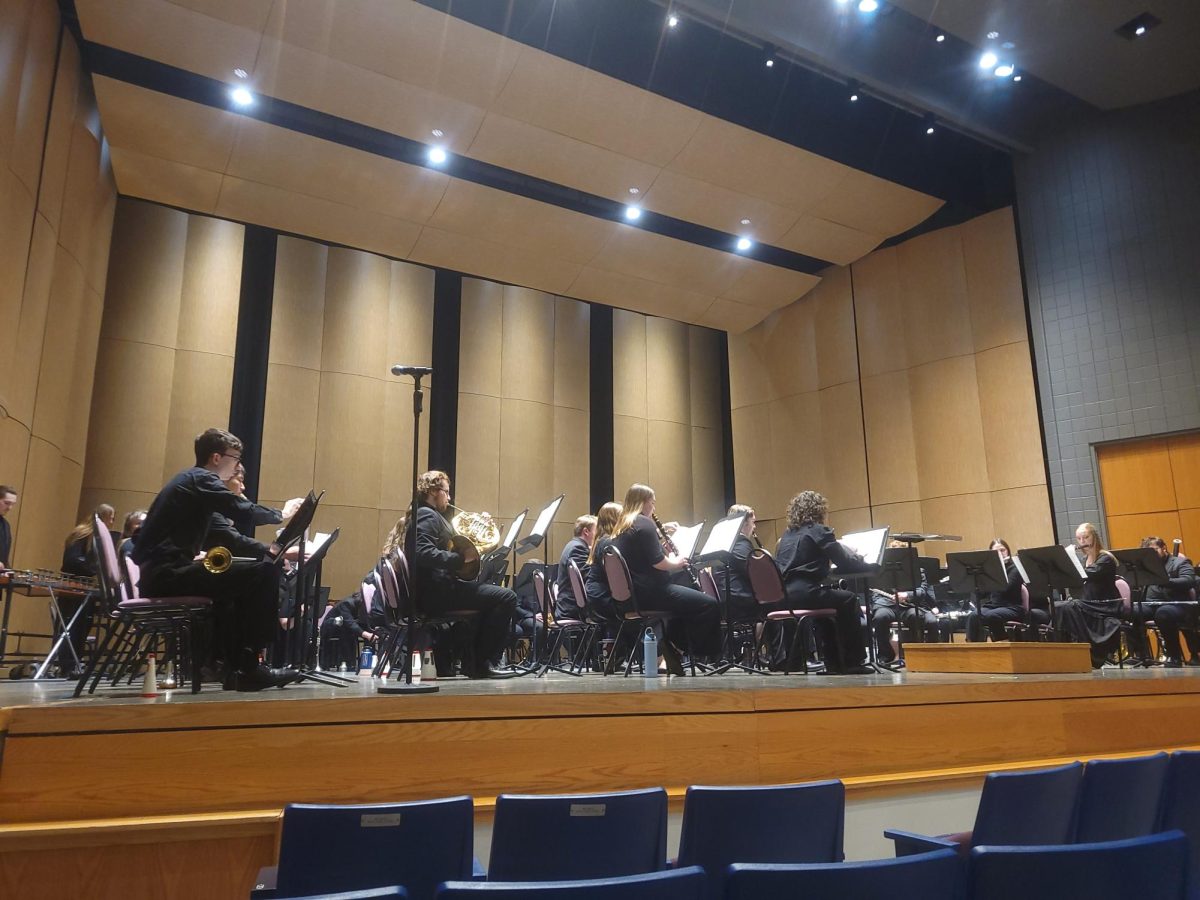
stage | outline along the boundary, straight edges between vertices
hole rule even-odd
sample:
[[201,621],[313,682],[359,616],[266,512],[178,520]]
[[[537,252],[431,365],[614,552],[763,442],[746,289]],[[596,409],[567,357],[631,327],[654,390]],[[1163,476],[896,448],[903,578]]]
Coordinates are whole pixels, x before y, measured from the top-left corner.
[[[483,820],[500,792],[582,792],[664,785],[677,807],[688,784],[761,784],[841,777],[851,796],[912,794],[977,784],[987,771],[1200,745],[1200,670],[1158,668],[1062,675],[717,676],[689,678],[556,675],[495,682],[441,680],[439,694],[379,696],[366,678],[344,689],[304,684],[257,694],[231,694],[212,689],[142,700],[136,686],[72,700],[67,682],[0,684],[0,714],[4,735],[0,777],[0,887],[30,897],[30,885],[47,879],[60,890],[84,877],[126,896],[187,896],[178,886],[216,864],[222,875],[205,875],[203,896],[243,896],[257,867],[273,860],[279,811],[288,802],[371,802],[471,794]],[[133,891],[120,879],[145,867]]]

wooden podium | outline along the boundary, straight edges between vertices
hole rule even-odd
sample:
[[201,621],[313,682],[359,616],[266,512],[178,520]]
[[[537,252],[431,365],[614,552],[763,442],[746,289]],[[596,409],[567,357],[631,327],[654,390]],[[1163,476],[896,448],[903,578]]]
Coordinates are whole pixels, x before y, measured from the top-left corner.
[[1005,642],[957,643],[907,643],[904,648],[907,673],[1041,674],[1086,673],[1091,671],[1089,644],[1069,643]]

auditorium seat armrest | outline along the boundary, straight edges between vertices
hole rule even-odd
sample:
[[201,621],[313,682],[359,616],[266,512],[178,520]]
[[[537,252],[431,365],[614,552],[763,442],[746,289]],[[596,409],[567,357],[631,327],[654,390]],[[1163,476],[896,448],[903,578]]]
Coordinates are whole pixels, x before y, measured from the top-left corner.
[[251,900],[263,900],[277,896],[276,888],[278,871],[278,866],[266,866],[259,870],[254,887],[250,894]]
[[924,835],[900,830],[886,829],[884,833],[885,838],[892,840],[895,845],[895,856],[900,857],[944,849],[953,849],[958,850],[958,844],[944,838]]

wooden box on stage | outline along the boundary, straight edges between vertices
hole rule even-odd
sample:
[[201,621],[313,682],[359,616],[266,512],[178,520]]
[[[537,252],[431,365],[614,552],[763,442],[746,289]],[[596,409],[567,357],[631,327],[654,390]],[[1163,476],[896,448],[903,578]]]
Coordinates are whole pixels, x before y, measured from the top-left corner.
[[1090,645],[1078,643],[993,642],[956,644],[944,643],[910,643],[905,645],[906,670],[911,673],[1040,674],[1061,673],[1086,673],[1091,671]]

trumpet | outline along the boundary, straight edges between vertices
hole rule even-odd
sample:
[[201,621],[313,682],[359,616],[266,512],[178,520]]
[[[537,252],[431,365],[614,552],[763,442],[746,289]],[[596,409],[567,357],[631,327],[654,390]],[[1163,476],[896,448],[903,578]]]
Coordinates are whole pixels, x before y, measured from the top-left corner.
[[221,574],[229,570],[232,566],[233,558],[229,549],[223,546],[215,546],[207,551],[203,560],[204,569],[213,574]]

